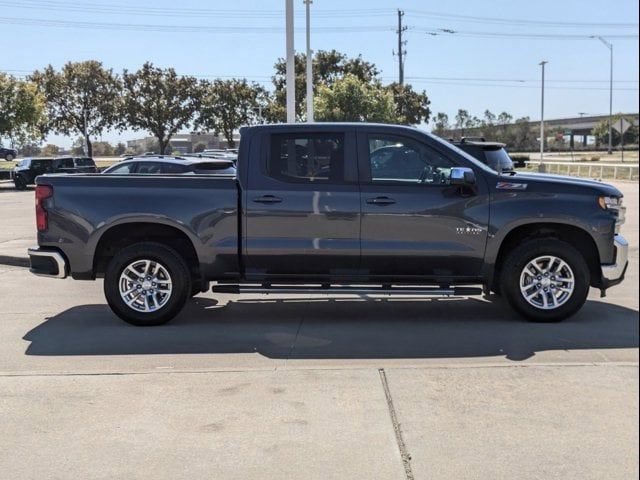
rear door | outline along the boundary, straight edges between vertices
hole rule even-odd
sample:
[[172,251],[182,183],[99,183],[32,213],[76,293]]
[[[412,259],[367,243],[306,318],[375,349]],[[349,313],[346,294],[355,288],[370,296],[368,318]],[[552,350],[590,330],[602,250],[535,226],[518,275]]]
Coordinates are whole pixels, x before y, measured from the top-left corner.
[[261,135],[259,159],[252,157],[244,199],[245,265],[248,278],[289,277],[342,277],[356,274],[359,266],[360,243],[360,197],[357,180],[357,167],[354,129],[338,128],[334,130],[307,132],[305,128],[285,132],[276,128]]
[[360,164],[362,207],[361,269],[363,274],[371,278],[384,277],[432,278],[473,277],[478,276],[483,262],[489,216],[488,192],[481,173],[476,171],[478,183],[474,189],[452,186],[449,179],[451,168],[455,166],[474,166],[460,164],[460,160],[427,137],[419,134],[388,134],[388,130],[372,128],[359,130],[358,141]]

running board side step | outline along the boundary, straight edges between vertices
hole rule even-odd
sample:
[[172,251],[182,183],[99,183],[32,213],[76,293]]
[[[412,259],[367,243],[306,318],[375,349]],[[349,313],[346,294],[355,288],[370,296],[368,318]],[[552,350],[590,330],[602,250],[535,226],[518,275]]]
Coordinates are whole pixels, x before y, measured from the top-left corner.
[[482,294],[482,289],[473,287],[452,287],[448,288],[426,287],[389,287],[335,286],[321,287],[323,286],[273,285],[266,286],[246,285],[219,284],[213,286],[211,290],[213,293],[234,294],[266,294],[273,293],[296,294],[359,294],[402,295],[443,296],[478,296]]

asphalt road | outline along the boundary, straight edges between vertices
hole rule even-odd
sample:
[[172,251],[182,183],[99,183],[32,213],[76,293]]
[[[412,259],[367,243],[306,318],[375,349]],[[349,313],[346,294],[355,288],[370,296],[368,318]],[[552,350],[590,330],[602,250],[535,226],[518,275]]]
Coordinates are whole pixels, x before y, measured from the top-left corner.
[[626,195],[628,222],[623,232],[631,243],[631,263],[626,282],[603,299],[593,290],[585,308],[575,317],[560,324],[542,325],[525,323],[499,302],[462,298],[435,300],[316,296],[306,299],[290,296],[197,296],[170,326],[142,329],[123,324],[106,307],[100,282],[56,281],[28,275],[24,250],[34,242],[33,191],[19,192],[0,186],[0,478],[17,479],[137,479],[429,479],[638,478],[638,183],[617,183]]

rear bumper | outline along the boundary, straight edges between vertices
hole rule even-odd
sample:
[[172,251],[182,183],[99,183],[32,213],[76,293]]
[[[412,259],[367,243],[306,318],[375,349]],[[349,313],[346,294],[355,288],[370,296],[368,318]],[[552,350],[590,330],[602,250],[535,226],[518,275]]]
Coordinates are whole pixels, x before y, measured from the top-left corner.
[[28,253],[30,261],[30,272],[36,275],[61,279],[66,278],[68,271],[68,266],[65,258],[59,251],[52,249],[46,249],[38,247],[28,248]]
[[616,256],[614,264],[601,265],[602,277],[602,288],[605,289],[623,282],[628,264],[628,242],[620,235],[615,235],[614,240],[614,244],[616,251]]

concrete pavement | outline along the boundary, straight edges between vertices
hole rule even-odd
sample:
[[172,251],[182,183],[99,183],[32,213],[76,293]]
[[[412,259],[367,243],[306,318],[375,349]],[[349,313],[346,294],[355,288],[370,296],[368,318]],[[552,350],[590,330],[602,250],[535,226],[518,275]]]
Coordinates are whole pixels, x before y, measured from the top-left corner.
[[100,282],[57,281],[30,276],[24,266],[25,248],[34,242],[33,192],[16,192],[0,187],[0,433],[0,477],[20,479],[61,478],[303,478],[308,479],[511,478],[638,478],[638,184],[619,183],[629,208],[624,234],[631,242],[631,262],[627,281],[601,300],[595,291],[580,314],[561,324],[541,325],[522,322],[504,305],[479,299],[430,300],[316,296],[310,299],[291,296],[198,296],[171,325],[146,330],[121,323],[106,307]]

